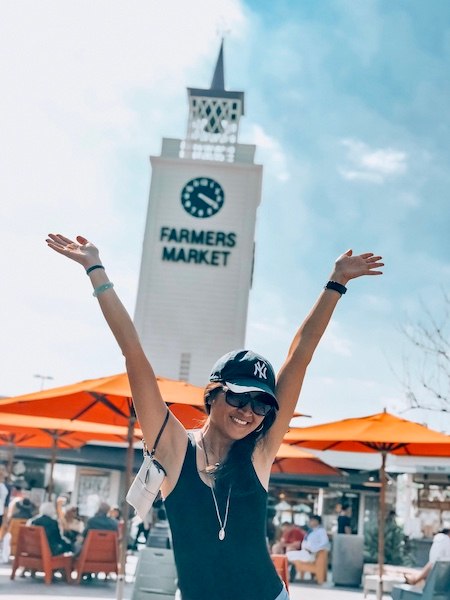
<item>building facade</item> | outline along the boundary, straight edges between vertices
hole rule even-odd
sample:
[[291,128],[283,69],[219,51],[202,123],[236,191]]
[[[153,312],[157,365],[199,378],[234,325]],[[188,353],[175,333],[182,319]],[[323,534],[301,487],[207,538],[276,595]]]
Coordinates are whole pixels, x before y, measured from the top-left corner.
[[187,132],[185,140],[163,138],[161,156],[151,156],[152,175],[135,314],[134,320],[145,351],[158,376],[184,380],[199,385],[206,383],[212,363],[224,353],[244,346],[249,292],[252,278],[256,214],[261,196],[262,167],[254,163],[255,145],[238,144],[239,124],[244,111],[244,92],[225,91],[222,43],[210,89],[188,88],[189,110]]

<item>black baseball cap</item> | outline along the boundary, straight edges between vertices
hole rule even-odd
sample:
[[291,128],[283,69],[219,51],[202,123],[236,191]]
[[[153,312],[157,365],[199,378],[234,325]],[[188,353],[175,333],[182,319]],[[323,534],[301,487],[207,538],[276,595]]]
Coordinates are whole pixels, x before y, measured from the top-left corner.
[[239,349],[230,352],[221,357],[215,364],[212,369],[210,376],[211,382],[219,381],[224,382],[231,391],[237,393],[242,393],[252,391],[261,391],[268,395],[274,407],[279,409],[275,391],[276,387],[275,373],[272,366],[269,361],[260,355],[252,351],[243,349]]

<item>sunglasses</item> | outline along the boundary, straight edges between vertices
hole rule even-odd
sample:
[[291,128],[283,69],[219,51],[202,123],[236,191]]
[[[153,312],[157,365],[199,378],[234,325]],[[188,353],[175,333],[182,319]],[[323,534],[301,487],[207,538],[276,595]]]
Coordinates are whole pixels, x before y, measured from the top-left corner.
[[251,408],[254,413],[259,416],[265,416],[273,410],[273,406],[262,399],[268,399],[269,395],[258,392],[250,392],[236,393],[224,387],[225,399],[228,405],[232,406],[232,407],[241,409],[250,403]]

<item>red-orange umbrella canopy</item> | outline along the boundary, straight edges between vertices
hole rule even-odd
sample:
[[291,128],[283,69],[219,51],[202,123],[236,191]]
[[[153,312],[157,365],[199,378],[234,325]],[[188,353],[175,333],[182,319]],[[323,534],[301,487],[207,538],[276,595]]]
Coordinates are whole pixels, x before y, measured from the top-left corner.
[[181,404],[174,404],[169,405],[170,412],[171,411],[183,425],[187,429],[194,429],[202,427],[207,417],[206,412],[199,407]]
[[[52,448],[50,476],[48,488],[51,495],[53,488],[53,470],[56,459],[57,449],[77,448],[93,440],[114,442],[127,440],[128,427],[100,424],[82,421],[15,414],[0,413],[0,445],[7,445],[10,450],[9,470],[11,470],[15,447]],[[141,439],[141,430],[135,430],[136,439]]]
[[383,452],[399,455],[422,456],[450,456],[450,436],[431,430],[424,426],[395,416],[386,412],[359,418],[353,418],[305,428],[291,428],[284,438],[286,442],[300,445],[319,450],[333,450],[355,452]]
[[[75,448],[94,440],[115,442],[127,440],[127,428],[123,426],[118,426],[64,419],[59,419],[48,417],[38,417],[29,415],[0,413],[0,443],[11,443],[16,446],[45,448],[54,446],[56,441],[57,447]],[[140,439],[141,431],[136,428],[135,433],[136,439]]]
[[381,580],[384,560],[385,488],[386,484],[385,467],[387,454],[418,456],[450,456],[450,436],[431,430],[424,426],[395,416],[385,412],[365,417],[349,419],[306,428],[293,428],[285,435],[285,442],[294,443],[314,449],[359,452],[376,452],[381,453],[382,461],[380,472],[381,487],[380,491],[379,536],[378,556],[380,583],[377,594],[380,599],[382,591]]
[[[127,374],[123,373],[118,375],[82,381],[74,384],[54,388],[34,393],[0,400],[0,412],[11,412],[30,415],[47,416],[58,418],[77,419],[117,425],[127,425],[130,416],[134,415],[132,408],[130,387]],[[164,400],[169,406],[173,404],[195,407],[201,412],[203,405],[203,388],[184,382],[162,378],[158,378],[158,383]]]
[[342,472],[327,464],[311,453],[301,450],[295,446],[284,443],[282,443],[278,452],[271,471],[273,473],[299,474],[308,475],[323,475],[342,476]]

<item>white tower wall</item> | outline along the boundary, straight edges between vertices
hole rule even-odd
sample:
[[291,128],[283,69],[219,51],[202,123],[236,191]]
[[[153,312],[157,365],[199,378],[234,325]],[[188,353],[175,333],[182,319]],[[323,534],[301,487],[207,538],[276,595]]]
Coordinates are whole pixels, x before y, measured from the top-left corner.
[[[260,165],[190,160],[162,156],[151,157],[152,179],[142,255],[142,261],[135,317],[135,322],[147,355],[158,375],[176,379],[184,378],[198,385],[205,384],[210,368],[215,360],[227,351],[244,346],[249,292],[252,276],[256,211],[260,200],[262,169]],[[187,181],[197,177],[207,177],[219,183],[225,192],[224,204],[220,211],[209,218],[196,218],[187,213],[181,204],[180,193]],[[163,260],[164,247],[170,252],[172,248],[185,250],[187,256],[191,249],[207,251],[207,259],[218,264],[197,264],[193,262]],[[167,239],[173,229],[178,239],[182,229],[203,233],[213,232],[209,240],[211,245],[171,241]],[[235,245],[231,247],[216,243],[216,232],[235,235]],[[165,239],[160,238],[164,227]]]

